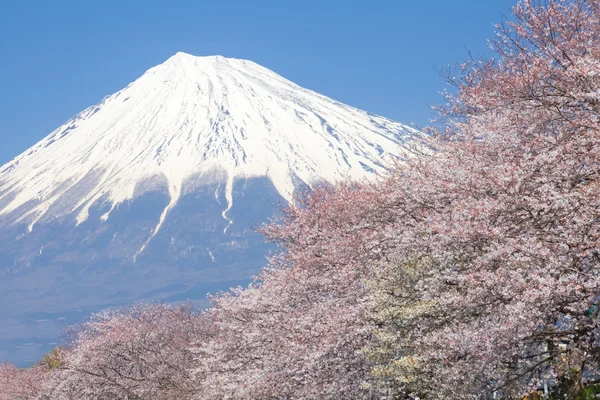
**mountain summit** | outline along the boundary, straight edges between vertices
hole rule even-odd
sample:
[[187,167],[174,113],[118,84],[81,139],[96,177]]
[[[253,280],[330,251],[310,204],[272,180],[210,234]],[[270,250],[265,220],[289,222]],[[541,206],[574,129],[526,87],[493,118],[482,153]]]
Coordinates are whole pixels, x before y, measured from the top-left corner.
[[73,213],[79,224],[87,219],[90,207],[100,200],[114,206],[101,218],[108,219],[113,207],[160,185],[168,190],[170,200],[157,223],[155,234],[184,191],[199,181],[195,177],[218,173],[225,177],[227,205],[223,217],[231,207],[233,182],[236,178],[261,176],[269,179],[283,198],[289,201],[296,184],[364,177],[381,170],[385,157],[398,157],[403,144],[418,134],[414,129],[351,107],[301,87],[250,61],[215,56],[199,57],[179,52],[162,64],[150,69],[130,85],[77,115],[27,151],[0,169],[0,216],[18,212],[12,219],[16,222],[27,222],[30,231],[37,222]]
[[130,85],[75,116],[33,147],[0,168],[0,359],[25,365],[36,360],[56,342],[63,325],[77,323],[97,310],[142,301],[180,301],[190,299],[206,306],[205,294],[245,283],[266,264],[265,256],[273,247],[251,228],[264,222],[277,213],[279,205],[290,201],[295,187],[349,178],[362,179],[384,171],[384,163],[398,157],[422,136],[407,126],[361,111],[301,87],[252,62],[221,57],[195,57],[180,52],[162,64],[150,69]]

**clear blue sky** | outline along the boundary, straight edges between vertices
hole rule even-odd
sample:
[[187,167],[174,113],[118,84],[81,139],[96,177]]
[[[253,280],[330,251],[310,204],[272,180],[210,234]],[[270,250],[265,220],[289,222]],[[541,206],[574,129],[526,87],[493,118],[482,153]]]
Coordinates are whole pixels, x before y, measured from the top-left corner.
[[430,116],[429,106],[440,102],[437,92],[445,86],[435,68],[466,59],[468,47],[477,55],[486,51],[488,38],[493,35],[493,24],[514,5],[512,0],[295,0],[159,0],[0,0],[0,164],[5,163],[45,136],[76,113],[125,86],[151,67],[162,62],[178,51],[199,55],[221,55],[252,60],[301,85],[356,107],[406,123],[425,124]]

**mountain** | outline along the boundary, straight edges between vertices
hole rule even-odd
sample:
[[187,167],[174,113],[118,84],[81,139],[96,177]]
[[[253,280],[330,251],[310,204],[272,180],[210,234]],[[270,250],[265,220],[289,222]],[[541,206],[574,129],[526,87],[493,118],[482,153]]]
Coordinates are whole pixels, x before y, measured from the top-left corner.
[[340,180],[371,178],[385,170],[384,163],[403,156],[421,136],[415,129],[343,104],[299,86],[250,61],[219,57],[196,57],[179,52],[162,64],[150,69],[134,82],[72,118],[54,132],[0,169],[0,358],[26,365],[55,343],[62,324],[77,322],[94,310],[140,301],[161,299],[172,301],[191,299],[202,303],[206,293],[244,283],[265,264],[265,256],[271,248],[251,227],[267,221],[280,207],[291,202],[296,187]]

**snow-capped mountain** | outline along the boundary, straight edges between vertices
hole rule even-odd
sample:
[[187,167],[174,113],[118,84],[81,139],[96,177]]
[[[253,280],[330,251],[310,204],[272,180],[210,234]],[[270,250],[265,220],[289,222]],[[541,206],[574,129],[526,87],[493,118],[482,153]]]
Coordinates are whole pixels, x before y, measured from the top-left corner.
[[[79,114],[0,170],[0,216],[20,209],[15,222],[26,221],[31,231],[35,223],[75,212],[78,223],[86,221],[90,207],[100,200],[116,205],[157,187],[140,182],[159,181],[168,188],[170,200],[156,227],[157,232],[167,214],[190,184],[188,180],[195,175],[204,175],[219,170],[226,174],[228,207],[231,207],[232,182],[238,177],[267,176],[282,197],[289,201],[298,179],[309,184],[320,180],[333,181],[348,177],[360,178],[382,169],[381,163],[386,156],[398,156],[403,143],[418,133],[413,129],[350,107],[301,87],[250,61],[219,57],[196,57],[183,53],[178,53],[164,63],[147,71],[143,76],[125,88]],[[75,194],[70,191],[83,181],[87,184]],[[110,211],[101,217],[109,218]]]
[[20,345],[25,331],[33,333],[28,340],[44,349],[56,334],[57,321],[78,319],[90,310],[137,300],[202,298],[207,290],[221,289],[245,280],[263,264],[267,247],[250,228],[272,216],[279,204],[291,201],[295,186],[350,178],[357,179],[372,177],[385,170],[385,163],[403,155],[421,138],[419,132],[407,126],[361,111],[299,86],[250,61],[219,57],[196,57],[179,52],[162,64],[150,69],[134,82],[72,118],[54,132],[0,169],[0,327],[0,359],[26,360],[11,349]]

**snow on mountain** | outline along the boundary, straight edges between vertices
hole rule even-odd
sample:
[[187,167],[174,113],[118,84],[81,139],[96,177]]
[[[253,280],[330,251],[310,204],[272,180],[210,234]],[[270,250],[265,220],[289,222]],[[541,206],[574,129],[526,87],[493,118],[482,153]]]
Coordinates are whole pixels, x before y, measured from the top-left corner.
[[[100,103],[81,112],[24,153],[0,168],[0,216],[19,211],[17,222],[27,222],[30,231],[37,222],[75,213],[78,224],[85,221],[91,206],[99,200],[112,204],[112,208],[101,218],[106,220],[115,206],[156,187],[152,182],[161,181],[167,185],[170,199],[154,230],[155,234],[190,182],[191,177],[199,174],[206,176],[225,171],[228,207],[222,211],[224,219],[232,205],[231,188],[237,177],[267,176],[282,197],[290,201],[295,184],[365,177],[381,171],[385,157],[399,157],[404,145],[420,135],[417,131],[409,127],[346,105],[301,87],[250,61],[213,56],[200,58],[179,52],[162,64],[150,69],[126,88],[103,99]],[[94,182],[73,193],[72,188],[84,179]]]

